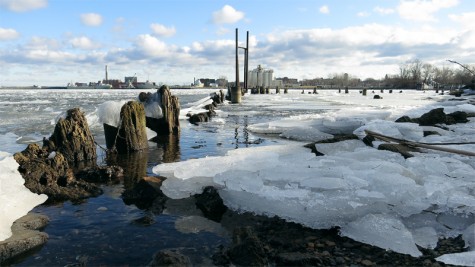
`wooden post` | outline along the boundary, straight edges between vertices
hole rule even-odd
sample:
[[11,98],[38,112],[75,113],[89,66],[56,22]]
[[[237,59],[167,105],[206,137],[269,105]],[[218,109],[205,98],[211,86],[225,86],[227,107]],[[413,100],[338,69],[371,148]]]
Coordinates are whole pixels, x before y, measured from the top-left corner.
[[240,103],[241,101],[241,91],[239,83],[239,69],[238,46],[238,28],[236,28],[236,34],[235,57],[236,78],[235,86],[231,88],[231,103]]

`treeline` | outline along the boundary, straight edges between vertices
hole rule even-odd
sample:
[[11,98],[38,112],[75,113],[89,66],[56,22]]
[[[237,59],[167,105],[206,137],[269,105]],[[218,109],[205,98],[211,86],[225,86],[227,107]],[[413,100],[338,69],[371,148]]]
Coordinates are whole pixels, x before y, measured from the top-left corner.
[[382,79],[369,78],[362,80],[346,73],[338,74],[330,74],[327,79],[322,78],[302,81],[302,85],[333,87],[349,87],[388,88],[403,89],[401,88],[413,89],[436,88],[445,88],[449,89],[467,86],[465,87],[475,88],[475,65],[464,65],[454,61],[450,61],[452,65],[436,66],[429,63],[425,63],[418,59],[404,63],[399,66],[399,73],[392,75],[388,74]]

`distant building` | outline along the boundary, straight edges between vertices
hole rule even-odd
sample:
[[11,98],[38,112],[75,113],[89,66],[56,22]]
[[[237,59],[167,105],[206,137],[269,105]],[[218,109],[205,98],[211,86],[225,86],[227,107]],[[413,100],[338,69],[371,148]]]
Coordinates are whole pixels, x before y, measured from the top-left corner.
[[248,83],[247,83],[249,88],[264,87],[274,87],[279,86],[279,83],[274,80],[273,72],[275,72],[271,69],[264,69],[260,64],[256,69],[250,70],[248,73]]
[[218,87],[218,83],[216,79],[205,78],[201,78],[199,79],[194,79],[193,87],[195,87],[202,88],[200,87],[213,88]]

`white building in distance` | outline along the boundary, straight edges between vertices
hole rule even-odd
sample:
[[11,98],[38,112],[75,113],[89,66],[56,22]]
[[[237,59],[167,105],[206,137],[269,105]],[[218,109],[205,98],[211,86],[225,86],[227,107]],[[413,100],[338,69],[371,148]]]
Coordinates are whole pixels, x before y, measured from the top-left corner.
[[281,81],[278,81],[274,80],[273,72],[275,72],[271,69],[264,69],[261,65],[257,65],[259,66],[255,69],[248,71],[248,88],[257,88],[259,87],[270,88],[278,86],[282,88]]

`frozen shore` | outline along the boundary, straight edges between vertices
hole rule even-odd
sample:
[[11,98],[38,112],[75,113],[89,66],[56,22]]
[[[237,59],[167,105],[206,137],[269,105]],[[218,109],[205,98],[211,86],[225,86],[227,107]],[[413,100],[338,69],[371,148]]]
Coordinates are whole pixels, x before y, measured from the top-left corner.
[[[353,92],[346,94],[329,93],[315,97],[342,104],[342,108],[315,115],[296,116],[269,122],[249,125],[248,130],[262,134],[271,134],[298,141],[297,143],[233,150],[220,157],[211,157],[158,165],[152,171],[167,178],[162,187],[165,194],[172,198],[184,198],[200,192],[205,185],[217,187],[225,205],[235,210],[270,216],[275,216],[316,229],[339,227],[341,235],[389,250],[417,257],[423,255],[418,247],[428,249],[435,248],[441,238],[463,236],[468,252],[440,256],[439,260],[450,264],[475,265],[473,254],[474,246],[473,241],[475,221],[475,164],[473,157],[425,149],[413,153],[413,157],[407,159],[397,153],[375,149],[381,141],[373,142],[373,148],[360,141],[365,137],[364,131],[369,130],[400,139],[433,144],[452,143],[448,147],[465,151],[475,151],[475,121],[472,116],[464,123],[425,126],[410,122],[400,123],[393,122],[404,115],[414,118],[419,117],[433,109],[442,108],[446,114],[458,111],[475,114],[475,98],[471,96],[454,97],[430,92],[411,91],[400,94],[384,94],[384,99],[376,99]],[[278,96],[256,96],[250,95],[242,101],[250,106],[273,109],[286,108],[294,109],[303,108],[310,100],[287,103],[288,99]],[[315,156],[301,144],[326,139],[338,134],[356,134],[360,140],[352,140],[329,144],[316,144],[316,149],[324,156]],[[224,112],[220,114],[224,119],[233,112]]]

